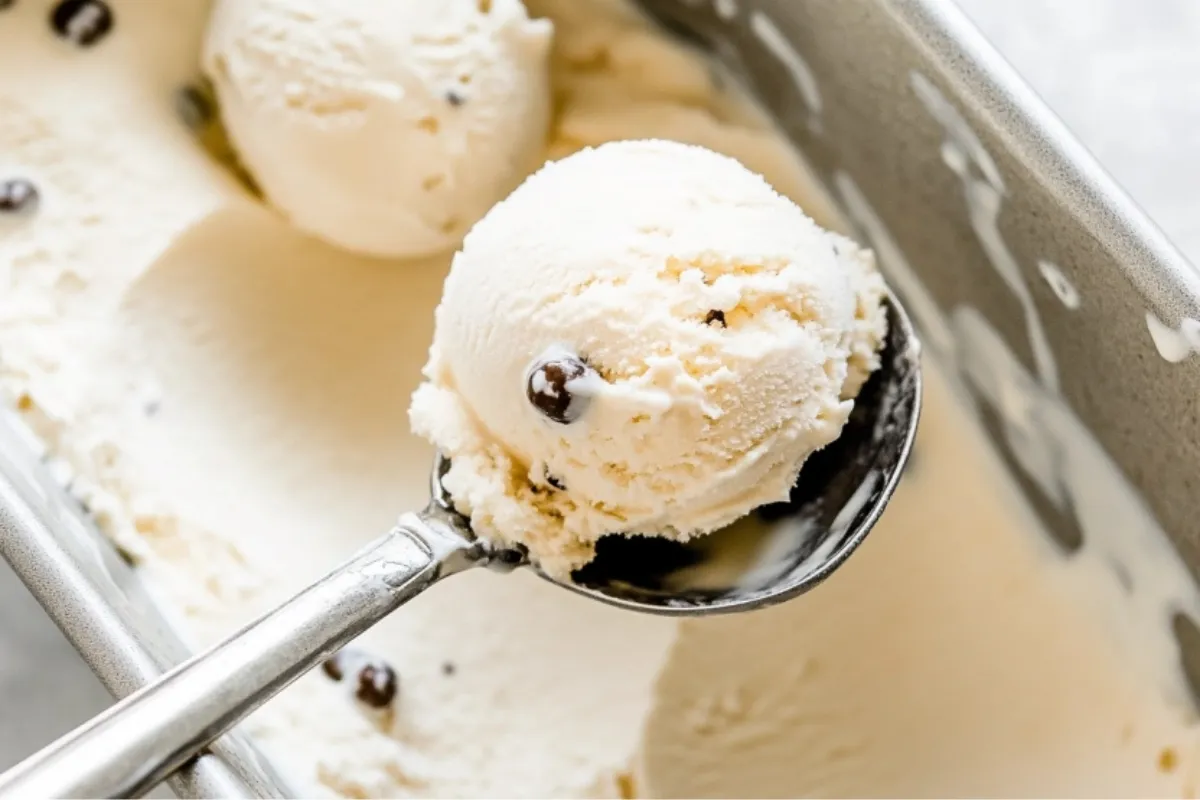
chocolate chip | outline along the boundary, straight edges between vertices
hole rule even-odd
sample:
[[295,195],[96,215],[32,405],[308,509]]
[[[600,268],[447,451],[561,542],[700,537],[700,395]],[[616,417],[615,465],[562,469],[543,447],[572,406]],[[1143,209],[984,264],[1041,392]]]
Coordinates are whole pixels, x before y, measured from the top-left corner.
[[215,106],[211,93],[196,85],[186,85],[176,91],[174,97],[174,104],[176,112],[187,126],[194,129],[200,128],[211,122],[215,115]]
[[356,698],[370,707],[383,709],[390,705],[396,696],[398,687],[398,680],[395,672],[389,665],[376,661],[365,664],[359,671],[357,687],[355,693]]
[[0,182],[0,213],[8,214],[29,213],[35,210],[39,202],[39,193],[36,187],[30,180],[23,178],[12,178]]
[[560,479],[549,473],[546,473],[545,478],[546,482],[555,489],[562,491],[566,488],[564,483]]
[[446,90],[445,97],[448,103],[453,106],[458,107],[462,106],[466,101],[465,95],[453,89]]
[[589,398],[570,391],[568,385],[588,375],[591,370],[585,361],[574,355],[563,353],[536,362],[528,373],[526,392],[528,401],[547,418],[559,424],[570,424],[579,418],[587,408]]
[[726,327],[726,321],[724,312],[720,310],[710,310],[707,314],[704,321],[708,326],[716,323],[722,328]]
[[370,656],[362,651],[352,648],[345,648],[322,663],[322,671],[332,680],[342,682],[348,673],[356,671],[354,694],[358,700],[373,708],[385,708],[394,701],[398,688],[398,678],[393,668],[381,660]]
[[441,671],[444,676],[453,676],[457,670],[456,666],[453,662],[447,661],[441,665]]
[[113,26],[113,15],[109,6],[102,0],[60,0],[51,13],[51,25],[59,36],[81,46],[91,46],[107,34]]
[[322,669],[326,676],[335,681],[341,681],[344,677],[346,655],[344,651],[339,651],[323,662]]

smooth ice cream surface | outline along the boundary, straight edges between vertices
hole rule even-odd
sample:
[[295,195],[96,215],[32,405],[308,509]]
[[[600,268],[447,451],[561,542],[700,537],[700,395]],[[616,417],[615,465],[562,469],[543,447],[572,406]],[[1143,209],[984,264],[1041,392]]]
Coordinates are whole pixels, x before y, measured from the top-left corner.
[[[306,796],[389,797],[848,796],[1194,796],[1200,785],[1200,739],[1189,711],[1164,701],[1107,629],[1129,597],[1088,559],[1064,558],[1039,536],[999,472],[978,430],[931,363],[916,456],[887,513],[858,554],[818,591],[777,609],[734,618],[682,623],[622,612],[574,596],[528,574],[467,573],[444,582],[361,637],[353,646],[393,669],[399,691],[382,709],[361,699],[358,659],[350,658],[341,681],[318,669],[252,715],[244,727]],[[405,402],[420,383],[449,257],[385,263],[313,241],[264,205],[208,155],[172,110],[175,91],[196,81],[209,5],[201,0],[111,0],[112,29],[84,48],[64,40],[49,24],[52,0],[20,0],[0,13],[0,143],[0,180],[26,178],[41,199],[18,213],[0,213],[0,389],[47,446],[47,464],[125,552],[197,649],[223,637],[317,578],[425,500],[432,446],[410,433]],[[535,0],[529,11],[554,19],[553,83],[557,106],[548,153],[557,157],[613,139],[678,139],[738,158],[829,228],[835,221],[789,147],[742,99],[716,90],[707,65],[611,3]]]
[[514,187],[542,158],[550,107],[548,71],[551,25],[545,20],[530,20],[520,1],[426,0],[218,0],[209,19],[202,64],[218,95],[224,122],[243,162],[271,202],[299,228],[352,251],[379,256],[419,256],[453,248],[473,222]]
[[411,410],[414,427],[452,460],[443,483],[478,535],[524,544],[544,571],[563,576],[591,559],[597,538],[615,532],[686,538],[727,525],[759,505],[785,500],[807,455],[837,439],[853,405],[852,397],[874,365],[886,329],[882,283],[869,254],[820,228],[793,203],[735,160],[702,148],[665,141],[620,141],[585,150],[541,168],[472,229],[453,261],[438,313],[426,384],[416,392]]

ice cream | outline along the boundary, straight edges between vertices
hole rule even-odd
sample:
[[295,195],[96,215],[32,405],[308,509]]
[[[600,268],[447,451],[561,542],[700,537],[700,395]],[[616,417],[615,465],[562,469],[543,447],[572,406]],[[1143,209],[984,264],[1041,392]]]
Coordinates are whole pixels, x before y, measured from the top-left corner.
[[443,483],[478,535],[525,545],[544,572],[563,576],[591,559],[597,539],[608,533],[638,533],[686,540],[728,524],[757,506],[785,499],[807,455],[837,439],[884,336],[883,286],[869,254],[821,229],[796,206],[735,160],[698,147],[663,141],[618,141],[545,165],[475,226],[454,258],[438,312],[426,383],[413,396],[413,426],[452,460]]
[[[1098,608],[1128,600],[1124,588],[1057,554],[1049,538],[1034,538],[1035,523],[940,368],[927,362],[925,406],[913,464],[883,518],[862,548],[827,585],[800,600],[758,614],[684,622],[659,677],[638,760],[639,786],[648,797],[1194,797],[1200,783],[1193,713],[1162,702],[1151,679],[1119,661],[1131,655]],[[1150,637],[1131,646],[1149,649]]]
[[[249,717],[244,728],[305,797],[936,796],[1189,796],[1200,787],[1200,734],[1188,709],[1164,701],[1133,661],[1138,645],[1116,646],[1108,624],[1128,598],[1116,581],[1093,588],[1090,563],[1057,555],[997,473],[973,421],[930,363],[924,415],[914,463],[882,521],[855,557],[818,591],[772,612],[682,624],[603,607],[526,574],[467,573],[442,583],[353,643],[363,658],[340,659],[342,679],[318,669]],[[18,0],[0,12],[0,148],[0,187],[23,180],[0,199],[0,388],[8,404],[45,442],[47,464],[133,562],[189,642],[198,648],[228,634],[319,576],[425,501],[432,446],[408,431],[407,400],[420,383],[449,255],[399,262],[354,256],[298,231],[213,160],[172,109],[176,91],[195,82],[210,5],[202,0],[113,0],[106,33],[94,13],[55,29],[52,0]],[[837,223],[789,147],[742,98],[719,91],[703,62],[611,2],[538,0],[529,10],[554,20],[552,154],[556,157],[612,139],[675,138],[735,156],[828,228]]]
[[218,95],[223,121],[242,160],[270,201],[297,227],[348,250],[375,256],[422,256],[454,247],[468,228],[541,161],[549,114],[548,57],[552,27],[545,19],[531,20],[519,0],[442,0],[433,4],[419,0],[218,0],[209,19],[202,64]]

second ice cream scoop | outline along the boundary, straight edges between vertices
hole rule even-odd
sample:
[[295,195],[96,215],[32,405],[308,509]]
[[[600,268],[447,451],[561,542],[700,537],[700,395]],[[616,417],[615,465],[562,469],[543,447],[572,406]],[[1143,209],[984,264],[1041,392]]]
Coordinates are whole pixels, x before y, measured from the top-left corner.
[[[447,465],[440,458],[433,469],[431,502],[423,512],[403,515],[394,529],[309,588],[218,645],[184,663],[0,777],[0,797],[134,797],[155,786],[252,711],[370,627],[444,577],[481,565],[504,571],[530,564],[521,550],[497,548],[473,535],[465,518],[455,511],[441,482]],[[667,615],[699,615],[745,611],[791,599],[824,580],[847,559],[875,524],[899,481],[916,433],[921,391],[919,347],[906,314],[895,298],[888,298],[888,336],[879,367],[862,390],[839,440],[808,460],[789,502],[758,509],[758,521],[747,519],[702,538],[682,543],[653,537],[623,536],[600,542],[596,558],[570,580],[545,577],[570,590],[626,609]]]
[[293,225],[334,245],[369,256],[408,258],[452,249],[476,220],[515,187],[541,160],[551,104],[548,65],[553,28],[548,20],[530,18],[520,0],[446,0],[442,2],[354,0],[223,0],[214,5],[202,54],[202,65],[215,90],[223,122],[240,159],[269,200]]

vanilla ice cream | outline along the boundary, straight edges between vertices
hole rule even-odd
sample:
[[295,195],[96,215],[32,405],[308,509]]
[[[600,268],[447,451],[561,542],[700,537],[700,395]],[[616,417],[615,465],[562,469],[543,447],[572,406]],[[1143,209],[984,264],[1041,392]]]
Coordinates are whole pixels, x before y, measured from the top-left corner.
[[[1095,481],[1084,556],[1062,557],[1028,518],[954,389],[960,369],[927,362],[925,410],[913,460],[888,510],[858,553],[821,588],[776,610],[685,622],[624,612],[576,596],[522,570],[505,576],[475,570],[438,584],[361,637],[335,670],[314,670],[249,717],[243,728],[304,797],[1104,796],[1185,797],[1200,791],[1200,731],[1188,705],[1165,700],[1134,656],[1145,652],[1175,670],[1143,626],[1129,642],[1112,635],[1130,598],[1093,545],[1105,531],[1121,541],[1137,521],[1119,513],[1112,482]],[[406,402],[421,383],[450,254],[409,261],[358,256],[304,234],[247,189],[177,116],[172,98],[196,82],[211,4],[205,0],[18,0],[0,12],[0,187],[0,395],[45,444],[47,465],[133,563],[187,641],[197,650],[231,633],[319,577],[425,502],[434,447],[410,431]],[[602,0],[530,0],[530,12],[555,24],[550,78],[556,107],[546,152],[555,158],[614,139],[677,139],[736,157],[828,229],[838,222],[788,144],[743,97],[722,89],[703,59],[655,32],[620,3]],[[979,347],[969,352],[976,380],[999,382],[1000,369]],[[1102,455],[1082,448],[1070,456],[1080,480]],[[1023,395],[994,390],[1006,413],[1021,413]]]
[[434,3],[415,0],[217,0],[209,21],[202,64],[218,95],[224,122],[243,163],[270,201],[299,228],[351,251],[378,256],[421,256],[454,247],[467,229],[541,161],[549,113],[548,58],[552,28],[547,20],[531,20],[519,0],[440,0]]
[[685,539],[728,524],[760,504],[785,500],[806,457],[838,437],[886,330],[882,283],[869,256],[819,228],[797,206],[735,160],[702,148],[664,141],[621,141],[582,151],[542,168],[474,227],[455,256],[439,308],[427,378],[412,400],[413,426],[452,460],[443,484],[478,535],[526,545],[542,570],[563,576],[591,559],[597,538],[609,533],[643,533]]

